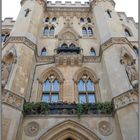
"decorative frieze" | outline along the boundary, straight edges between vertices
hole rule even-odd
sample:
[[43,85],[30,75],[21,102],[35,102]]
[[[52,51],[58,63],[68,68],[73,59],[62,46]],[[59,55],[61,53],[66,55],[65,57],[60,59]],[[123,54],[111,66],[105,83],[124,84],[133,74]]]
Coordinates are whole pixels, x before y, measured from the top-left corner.
[[84,56],[84,58],[83,62],[86,63],[96,63],[100,62],[101,58],[101,57],[88,56]]
[[2,103],[5,103],[14,107],[18,109],[22,110],[24,102],[24,98],[8,90],[4,89],[2,92]]
[[82,65],[83,61],[83,56],[81,55],[67,54],[66,55],[64,54],[65,55],[61,54],[63,55],[59,54],[61,55],[58,54],[56,55],[55,56],[55,64],[58,65]]
[[9,43],[22,43],[29,47],[30,48],[34,50],[36,49],[36,44],[35,44],[31,41],[25,37],[12,37],[14,36],[10,37],[9,38],[5,43],[4,46],[5,46]]
[[124,93],[114,98],[113,101],[115,109],[116,110],[121,108],[132,103],[138,103],[138,93],[136,91],[132,90],[129,91]]
[[111,38],[101,45],[102,51],[106,50],[108,48],[114,44],[127,44],[131,46],[133,45],[126,39],[128,38],[122,37],[114,37],[112,38]]
[[48,64],[55,63],[55,60],[54,56],[39,56],[41,57],[37,57],[37,63],[41,62],[45,62],[45,65],[47,63]]

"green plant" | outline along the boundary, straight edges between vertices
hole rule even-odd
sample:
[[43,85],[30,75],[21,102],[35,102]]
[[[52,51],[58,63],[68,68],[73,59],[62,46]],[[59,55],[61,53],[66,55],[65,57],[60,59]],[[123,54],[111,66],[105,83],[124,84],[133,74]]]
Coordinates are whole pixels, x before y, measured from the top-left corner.
[[79,120],[80,118],[80,117],[83,111],[83,107],[82,104],[78,103],[77,106],[77,113]]

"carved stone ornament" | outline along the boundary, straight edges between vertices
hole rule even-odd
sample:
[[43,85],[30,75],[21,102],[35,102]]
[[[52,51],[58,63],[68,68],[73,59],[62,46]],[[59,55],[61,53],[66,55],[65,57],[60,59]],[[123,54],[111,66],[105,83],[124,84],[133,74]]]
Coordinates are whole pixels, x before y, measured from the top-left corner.
[[33,121],[31,122],[30,122],[24,127],[24,131],[27,136],[32,137],[36,136],[38,134],[39,130],[39,124],[37,122]]
[[101,135],[106,136],[110,135],[111,133],[112,135],[113,129],[111,123],[110,123],[106,121],[101,121],[100,123],[99,121],[98,128],[98,129]]

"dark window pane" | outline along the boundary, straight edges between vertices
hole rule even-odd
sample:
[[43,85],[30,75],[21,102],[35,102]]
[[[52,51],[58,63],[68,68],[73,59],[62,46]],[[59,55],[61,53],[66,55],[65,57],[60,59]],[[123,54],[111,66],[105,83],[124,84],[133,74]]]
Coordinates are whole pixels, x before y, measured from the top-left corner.
[[44,30],[44,35],[48,36],[47,35],[49,34],[49,30],[48,27],[45,27]]

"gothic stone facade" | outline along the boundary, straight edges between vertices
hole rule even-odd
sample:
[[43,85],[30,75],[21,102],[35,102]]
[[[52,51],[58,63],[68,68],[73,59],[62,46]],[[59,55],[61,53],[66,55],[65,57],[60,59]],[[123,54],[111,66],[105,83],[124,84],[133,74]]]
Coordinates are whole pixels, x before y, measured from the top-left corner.
[[[15,22],[10,18],[6,18],[2,23],[2,39],[3,43],[2,50],[2,104],[3,140],[138,140],[138,94],[137,90],[138,86],[138,41],[137,24],[133,19],[128,17],[122,12],[116,12],[114,0],[92,0],[82,5],[79,1],[74,4],[69,2],[63,3],[59,2],[53,3],[46,0],[21,0],[21,9]],[[42,102],[40,101],[51,102],[49,101],[74,102],[91,102],[91,103],[108,101],[113,102],[115,111],[113,115],[91,114],[81,115],[80,120],[76,115],[66,114],[27,115],[23,114],[23,104],[26,102]],[[81,94],[82,88],[86,93]],[[47,86],[44,90],[44,82]],[[51,89],[47,90],[50,85]],[[92,87],[93,89],[87,90]]]

